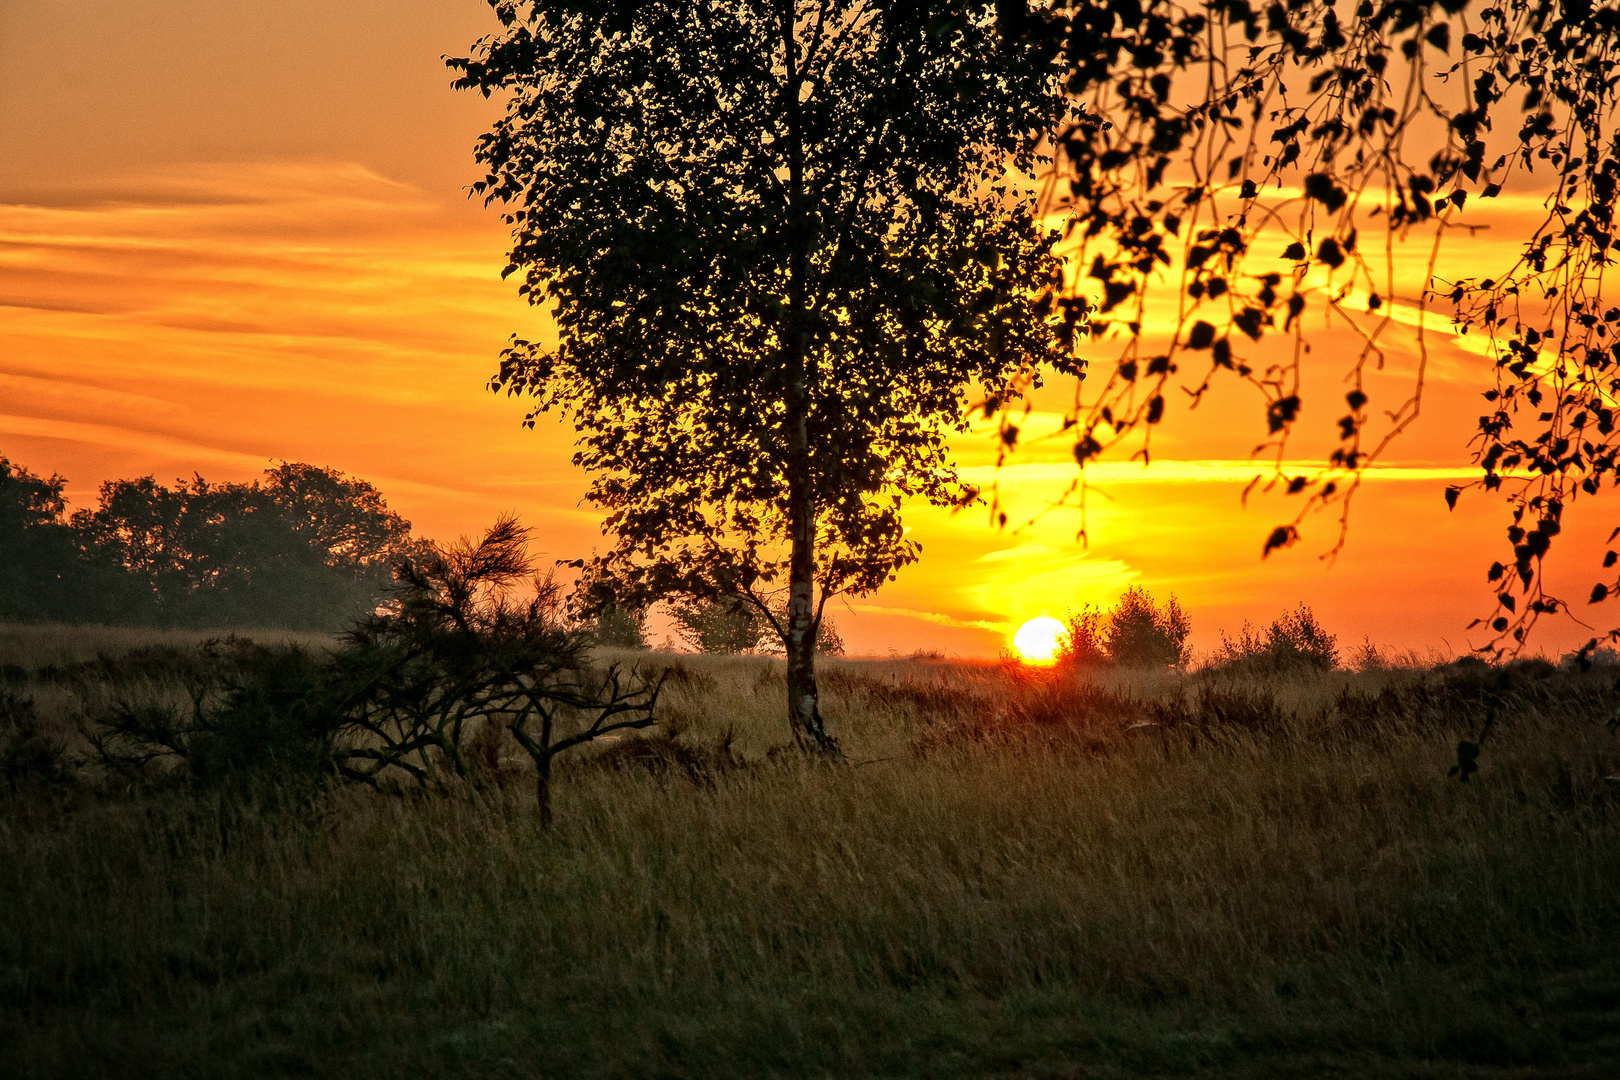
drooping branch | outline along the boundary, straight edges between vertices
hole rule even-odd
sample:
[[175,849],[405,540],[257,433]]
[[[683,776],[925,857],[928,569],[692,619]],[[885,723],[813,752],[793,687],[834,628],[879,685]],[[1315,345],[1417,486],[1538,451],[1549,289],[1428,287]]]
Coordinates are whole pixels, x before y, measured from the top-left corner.
[[[1620,11],[1614,2],[1370,2],[1343,13],[1329,0],[1254,5],[1245,0],[1119,6],[1099,2],[1045,6],[1022,26],[1065,59],[1081,117],[1053,135],[1054,164],[1042,193],[1046,210],[1064,216],[1069,273],[1041,302],[1062,317],[1084,372],[1065,420],[1080,468],[1121,445],[1145,462],[1182,368],[1196,362],[1205,372],[1185,391],[1195,407],[1216,378],[1234,377],[1258,391],[1266,433],[1255,453],[1270,461],[1265,485],[1302,498],[1298,515],[1270,530],[1261,554],[1294,544],[1307,514],[1332,505],[1340,521],[1329,559],[1345,544],[1353,499],[1365,473],[1421,413],[1433,307],[1448,301],[1453,333],[1486,336],[1496,381],[1472,448],[1482,478],[1445,492],[1453,504],[1464,486],[1503,492],[1509,501],[1511,556],[1490,569],[1496,593],[1492,649],[1517,648],[1540,616],[1569,607],[1545,590],[1541,565],[1568,504],[1617,477],[1613,414],[1618,311],[1605,291],[1620,154],[1614,127]],[[1351,329],[1362,344],[1345,372],[1345,413],[1333,421],[1337,445],[1321,466],[1295,471],[1286,453],[1302,412],[1301,375],[1317,313]],[[1478,227],[1479,206],[1510,187],[1545,193],[1545,216],[1516,263],[1484,277],[1441,281],[1439,252],[1447,234]],[[1404,322],[1416,323],[1412,387],[1375,432],[1364,375],[1382,365]],[[1023,385],[984,404],[999,415],[1003,454],[1017,446]],[[1429,246],[1414,288],[1399,281],[1397,248],[1420,235]],[[1109,339],[1121,343],[1107,367],[1094,354]],[[1620,588],[1618,580],[1594,588],[1594,602]],[[1280,338],[1288,358],[1263,355]]]

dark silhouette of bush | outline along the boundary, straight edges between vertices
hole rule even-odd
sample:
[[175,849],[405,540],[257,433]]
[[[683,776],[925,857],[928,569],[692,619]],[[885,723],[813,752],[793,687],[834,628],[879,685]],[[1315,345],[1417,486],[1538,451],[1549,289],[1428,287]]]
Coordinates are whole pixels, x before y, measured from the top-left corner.
[[392,602],[354,625],[340,648],[327,655],[291,646],[265,647],[237,638],[211,642],[196,650],[152,649],[84,665],[75,674],[84,704],[86,734],[108,768],[138,785],[174,781],[206,786],[273,778],[282,789],[295,779],[356,781],[379,789],[442,788],[499,781],[501,748],[509,745],[534,760],[542,816],[549,820],[551,762],[557,754],[611,732],[651,727],[659,686],[614,666],[600,671],[590,663],[591,638],[564,617],[557,582],[536,576],[526,549],[527,533],[513,519],[502,519],[478,542],[462,541],[421,560],[401,562]]
[[1056,659],[1060,665],[1075,666],[1095,666],[1108,663],[1106,636],[1103,624],[1104,612],[1088,604],[1081,612],[1069,614],[1065,621],[1066,628],[1059,640],[1059,648]]
[[1109,659],[1120,666],[1142,668],[1183,666],[1188,658],[1186,640],[1190,632],[1190,620],[1173,595],[1162,607],[1156,605],[1148,590],[1134,586],[1127,589],[1116,606],[1107,616],[1105,649]]
[[1300,669],[1333,670],[1338,664],[1339,658],[1336,637],[1321,627],[1310,608],[1302,602],[1297,608],[1284,614],[1272,622],[1261,635],[1246,621],[1236,638],[1228,638],[1223,631],[1221,645],[1212,656],[1209,666],[1214,669],[1241,669],[1259,672],[1281,672]]
[[236,637],[206,642],[195,650],[151,649],[82,666],[68,675],[80,688],[85,717],[85,732],[104,765],[127,780],[142,784],[178,782],[209,789],[229,783],[252,785],[267,778],[286,788],[300,781],[318,782],[334,771],[334,746],[343,720],[331,702],[326,657],[297,646],[267,646]]
[[331,685],[343,723],[336,768],[344,777],[380,787],[397,782],[425,786],[491,780],[490,762],[507,737],[533,760],[541,818],[549,822],[552,761],[558,754],[614,732],[653,726],[659,685],[613,666],[600,671],[590,664],[591,637],[565,617],[561,588],[554,578],[539,576],[527,551],[527,532],[512,518],[502,518],[477,542],[465,540],[436,550],[429,560],[401,563],[394,603],[358,623],[333,659]]

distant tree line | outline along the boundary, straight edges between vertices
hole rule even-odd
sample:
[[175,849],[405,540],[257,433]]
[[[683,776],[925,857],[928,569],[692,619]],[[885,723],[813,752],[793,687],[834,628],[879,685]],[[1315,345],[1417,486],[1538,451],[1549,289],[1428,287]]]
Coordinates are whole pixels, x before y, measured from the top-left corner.
[[[1132,668],[1188,667],[1193,658],[1188,642],[1192,621],[1174,596],[1161,606],[1144,587],[1128,587],[1115,607],[1106,611],[1090,605],[1068,615],[1055,660],[1062,666],[1091,667],[1110,665]],[[1241,671],[1256,674],[1276,674],[1303,669],[1332,670],[1341,662],[1336,636],[1323,629],[1310,607],[1301,603],[1296,609],[1284,613],[1261,632],[1246,621],[1235,639],[1221,633],[1221,645],[1209,656],[1205,670]],[[1377,663],[1378,651],[1369,646],[1361,663]]]
[[371,614],[392,589],[395,566],[429,550],[371,484],[333,470],[302,463],[282,463],[250,483],[211,483],[198,476],[169,487],[150,477],[104,482],[96,506],[67,513],[63,476],[42,477],[0,455],[0,620],[85,622],[172,627],[338,629]]

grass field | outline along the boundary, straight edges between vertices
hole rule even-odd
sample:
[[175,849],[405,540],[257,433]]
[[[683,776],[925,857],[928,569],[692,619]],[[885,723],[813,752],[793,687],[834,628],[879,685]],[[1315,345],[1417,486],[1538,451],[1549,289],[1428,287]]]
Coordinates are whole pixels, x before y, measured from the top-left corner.
[[[1032,673],[1009,665],[925,661],[830,662],[823,671],[823,708],[848,755],[845,765],[814,764],[786,751],[779,661],[650,655],[639,662],[669,668],[661,730],[558,761],[554,827],[543,832],[517,756],[502,762],[505,786],[407,798],[351,789],[248,792],[116,785],[86,764],[48,785],[14,773],[0,818],[0,1070],[13,1076],[1070,1077],[1213,1076],[1611,1077],[1620,1074],[1620,780],[1620,739],[1605,725],[1620,703],[1615,668],[1575,675],[1530,664],[1506,674],[1468,667],[1267,677]],[[0,633],[10,690],[35,698],[43,723],[74,751],[76,694],[60,668],[137,638],[47,644],[13,628]],[[1472,782],[1447,779],[1459,739],[1475,735],[1493,701],[1499,716]]]

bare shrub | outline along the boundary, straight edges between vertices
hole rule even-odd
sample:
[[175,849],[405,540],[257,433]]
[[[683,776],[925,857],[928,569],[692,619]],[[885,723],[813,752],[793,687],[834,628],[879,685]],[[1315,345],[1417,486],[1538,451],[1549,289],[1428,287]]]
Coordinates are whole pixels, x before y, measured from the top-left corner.
[[335,764],[344,776],[376,786],[402,774],[411,782],[428,786],[447,778],[476,781],[487,775],[478,764],[492,752],[472,753],[473,736],[487,742],[492,727],[504,729],[534,762],[542,821],[549,821],[551,763],[558,754],[613,732],[652,726],[659,687],[614,666],[599,672],[589,664],[590,637],[563,618],[560,587],[554,578],[538,576],[527,551],[527,531],[510,518],[500,519],[478,542],[463,541],[437,551],[433,559],[401,565],[397,603],[358,625],[333,661],[344,735]]

